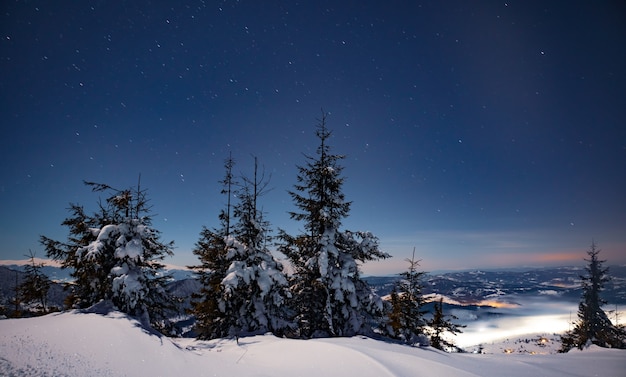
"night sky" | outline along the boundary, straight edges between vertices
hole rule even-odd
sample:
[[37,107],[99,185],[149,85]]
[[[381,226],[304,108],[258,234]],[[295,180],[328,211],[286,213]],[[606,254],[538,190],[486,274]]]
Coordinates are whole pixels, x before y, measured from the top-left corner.
[[389,274],[403,271],[414,247],[424,270],[580,264],[593,238],[609,263],[626,263],[626,12],[623,2],[537,1],[319,1],[2,1],[0,27],[0,158],[0,258],[21,260],[30,249],[44,258],[39,234],[65,241],[68,231],[59,224],[66,218],[70,201],[95,210],[99,196],[81,183],[85,179],[124,188],[136,185],[139,174],[153,206],[153,225],[162,232],[163,241],[175,240],[175,256],[166,262],[185,266],[199,262],[191,252],[203,225],[214,227],[226,200],[220,193],[224,159],[232,152],[238,173],[251,174],[255,155],[271,177],[272,191],[260,199],[271,225],[295,233],[304,228],[286,214],[295,208],[287,191],[296,183],[296,165],[305,163],[304,154],[314,155],[318,142],[313,131],[323,108],[327,113],[333,151],[344,155],[344,192],[353,205],[344,229],[372,231],[393,258],[363,266],[366,274]]

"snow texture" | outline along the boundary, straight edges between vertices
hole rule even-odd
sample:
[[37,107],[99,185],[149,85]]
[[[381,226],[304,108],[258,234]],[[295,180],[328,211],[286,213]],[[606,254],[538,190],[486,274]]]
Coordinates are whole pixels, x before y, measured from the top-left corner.
[[626,350],[592,348],[572,351],[567,354],[545,355],[495,354],[448,354],[429,348],[418,348],[383,342],[363,337],[302,340],[283,339],[267,335],[231,340],[220,339],[204,341],[159,336],[110,306],[101,305],[88,310],[52,314],[37,318],[0,320],[0,375],[32,377],[65,376],[110,376],[231,376],[241,377],[264,376],[334,377],[357,376],[361,377],[440,376],[473,376],[492,377],[506,375],[511,377],[532,376],[589,376],[622,377],[626,368]]
[[240,242],[233,237],[227,237],[225,241],[228,248],[226,258],[231,262],[221,283],[224,288],[224,296],[219,305],[221,311],[237,318],[240,328],[236,331],[241,331],[245,333],[262,333],[279,329],[284,321],[277,313],[288,295],[288,282],[282,270],[282,265],[265,249],[257,250]]
[[[101,228],[94,228],[90,229],[96,239],[84,247],[79,248],[76,255],[80,263],[97,263],[103,253],[106,257],[115,259],[115,266],[111,268],[109,275],[112,279],[112,291],[113,297],[119,300],[118,306],[128,312],[138,312],[138,314],[145,315],[145,308],[140,307],[148,294],[147,281],[152,278],[146,266],[149,259],[148,253],[150,249],[158,249],[155,244],[155,235],[151,228],[145,225],[143,219],[126,218],[118,224],[112,224],[106,225]],[[112,256],[105,253],[111,253],[113,249]]]

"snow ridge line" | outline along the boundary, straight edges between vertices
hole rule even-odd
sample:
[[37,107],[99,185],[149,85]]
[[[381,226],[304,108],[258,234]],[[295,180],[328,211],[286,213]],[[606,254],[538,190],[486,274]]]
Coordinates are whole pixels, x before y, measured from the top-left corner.
[[[386,376],[393,377],[403,377],[397,374],[377,359],[361,350],[334,343],[327,343],[322,341],[325,339],[318,339],[330,346],[347,350],[350,352],[355,353],[363,357],[368,361],[377,366]],[[383,374],[379,375],[382,377]]]

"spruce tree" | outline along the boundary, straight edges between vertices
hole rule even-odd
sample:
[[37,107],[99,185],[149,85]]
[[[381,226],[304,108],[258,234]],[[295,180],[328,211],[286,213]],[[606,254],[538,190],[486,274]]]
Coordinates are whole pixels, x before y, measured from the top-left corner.
[[255,156],[253,179],[242,177],[242,184],[237,190],[238,201],[233,210],[234,223],[232,236],[227,239],[227,252],[226,259],[229,265],[226,275],[222,282],[224,289],[225,314],[236,318],[236,327],[230,330],[237,334],[260,334],[270,331],[280,336],[288,326],[286,301],[290,295],[282,264],[273,257],[266,245],[271,241],[269,222],[263,218],[263,213],[258,206],[258,199],[266,192],[269,181],[263,174],[258,175],[258,164]]
[[194,328],[198,339],[211,339],[225,337],[232,335],[232,329],[237,327],[236,318],[225,314],[224,289],[222,281],[226,276],[229,266],[227,255],[229,247],[227,241],[230,236],[231,210],[231,194],[236,183],[232,171],[235,164],[231,154],[224,164],[226,173],[224,179],[220,182],[223,187],[220,193],[227,195],[226,207],[220,211],[219,218],[220,224],[219,228],[211,229],[203,226],[199,240],[192,252],[200,259],[200,265],[190,266],[198,275],[201,285],[200,292],[192,294],[192,308],[189,312],[195,316],[195,323]]
[[600,250],[596,248],[596,244],[592,241],[591,247],[587,252],[589,259],[585,259],[588,263],[585,269],[586,275],[581,275],[582,296],[578,311],[578,320],[574,324],[574,328],[561,337],[562,343],[561,352],[566,352],[575,347],[581,349],[593,343],[601,347],[620,348],[626,348],[626,333],[623,326],[611,323],[606,313],[602,308],[607,302],[602,298],[601,294],[605,284],[611,280],[608,274],[608,268],[603,266],[604,260],[599,259]]
[[22,313],[21,307],[23,302],[22,301],[22,293],[20,287],[19,276],[19,272],[15,270],[15,279],[13,289],[13,297],[9,300],[9,304],[13,306],[13,311],[8,315],[11,317],[21,317]]
[[415,250],[414,248],[412,259],[405,259],[409,265],[408,269],[400,274],[401,278],[396,284],[392,292],[386,333],[393,338],[398,339],[407,344],[413,345],[417,344],[426,345],[427,341],[424,328],[425,324],[424,315],[426,313],[423,309],[424,301],[422,293],[423,288],[422,283],[424,272],[418,270],[419,260],[415,260]]
[[63,269],[71,269],[72,282],[67,284],[65,288],[70,290],[71,302],[66,302],[67,308],[86,308],[104,299],[111,288],[107,277],[108,273],[114,266],[111,258],[100,257],[97,262],[85,263],[76,256],[78,250],[96,240],[96,235],[90,230],[110,224],[114,221],[110,215],[110,208],[99,202],[99,212],[89,216],[82,205],[71,203],[69,208],[70,216],[63,221],[62,225],[69,228],[67,241],[63,242],[52,239],[45,236],[40,236],[40,241],[44,247],[48,257],[59,262]]
[[225,276],[228,266],[226,259],[227,248],[226,239],[222,229],[210,229],[204,226],[193,252],[200,259],[201,265],[189,266],[197,273],[201,286],[200,292],[192,294],[192,308],[190,312],[195,318],[194,330],[197,338],[205,340],[229,336],[229,330],[233,325],[228,317],[224,315],[224,305],[222,299],[224,294],[221,282]]
[[270,331],[280,336],[288,326],[286,301],[289,295],[287,280],[281,263],[275,259],[267,248],[267,244],[271,241],[269,224],[263,217],[263,213],[258,207],[258,198],[266,192],[268,182],[263,175],[258,176],[258,165],[255,157],[254,178],[250,179],[243,177],[241,186],[235,181],[231,172],[234,162],[230,157],[225,165],[227,171],[222,194],[235,194],[237,201],[231,206],[230,199],[220,216],[223,228],[215,231],[203,230],[203,238],[194,251],[200,258],[203,265],[195,267],[199,273],[203,287],[194,304],[193,312],[197,317],[196,329],[199,338],[208,339],[220,337],[259,334]]
[[61,262],[63,268],[74,268],[72,275],[74,279],[72,296],[76,307],[88,307],[104,300],[110,300],[119,310],[139,318],[145,323],[162,330],[168,326],[167,311],[174,309],[173,301],[164,288],[168,278],[162,273],[164,266],[161,262],[166,256],[172,255],[173,242],[165,243],[160,242],[160,232],[152,227],[145,191],[138,185],[136,189],[117,190],[105,184],[85,182],[95,192],[103,192],[109,195],[105,202],[100,202],[98,211],[92,215],[87,215],[82,206],[72,204],[70,208],[71,216],[62,223],[70,228],[67,242],[61,242],[42,236],[41,241],[45,247],[48,257]]
[[290,218],[303,223],[304,232],[294,237],[281,230],[280,237],[282,242],[278,249],[291,261],[294,272],[290,282],[297,325],[301,337],[326,336],[348,336],[371,331],[371,321],[382,314],[382,302],[361,278],[358,264],[390,256],[379,250],[377,237],[368,232],[341,231],[342,220],[348,216],[351,202],[346,201],[342,189],[344,179],[341,175],[343,168],[339,163],[345,156],[332,154],[328,144],[331,133],[326,126],[326,114],[323,114],[315,134],[320,142],[315,156],[306,156],[308,162],[303,166],[299,166],[295,190],[289,192],[299,212],[290,212]]
[[458,333],[462,333],[461,329],[467,326],[452,323],[451,320],[459,319],[453,315],[444,316],[443,307],[443,298],[439,298],[441,299],[435,303],[433,316],[431,320],[427,321],[429,327],[428,331],[430,334],[430,345],[435,348],[442,350],[456,350],[458,349],[453,342],[449,341],[443,337],[443,333],[449,333],[455,335]]
[[44,265],[43,263],[37,263],[35,260],[35,255],[31,250],[29,256],[30,263],[25,266],[25,276],[20,285],[19,288],[23,302],[27,304],[34,302],[40,304],[41,312],[45,314],[48,310],[47,301],[47,297],[51,284],[50,279],[41,270]]
[[221,284],[228,266],[226,262],[226,252],[227,248],[225,238],[219,230],[203,227],[193,252],[200,259],[201,265],[189,266],[197,273],[201,286],[200,292],[192,294],[192,308],[190,312],[195,318],[194,330],[197,338],[205,340],[228,336],[231,325],[228,318],[223,314],[223,304],[221,300],[223,296],[223,288]]

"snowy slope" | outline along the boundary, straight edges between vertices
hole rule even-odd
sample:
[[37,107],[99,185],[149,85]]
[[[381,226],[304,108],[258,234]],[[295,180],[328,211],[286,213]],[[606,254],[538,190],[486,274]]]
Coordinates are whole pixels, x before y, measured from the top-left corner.
[[44,317],[24,319],[0,320],[0,376],[239,376],[297,376],[301,377],[340,376],[380,377],[385,376],[527,376],[531,375],[552,376],[623,376],[626,369],[626,351],[594,348],[562,355],[446,354],[430,348],[414,348],[359,337],[309,340],[280,339],[269,335],[240,339],[239,345],[233,340],[198,341],[191,339],[175,339],[159,336],[141,327],[138,322],[105,306],[99,306],[90,311],[75,311],[51,314]]

